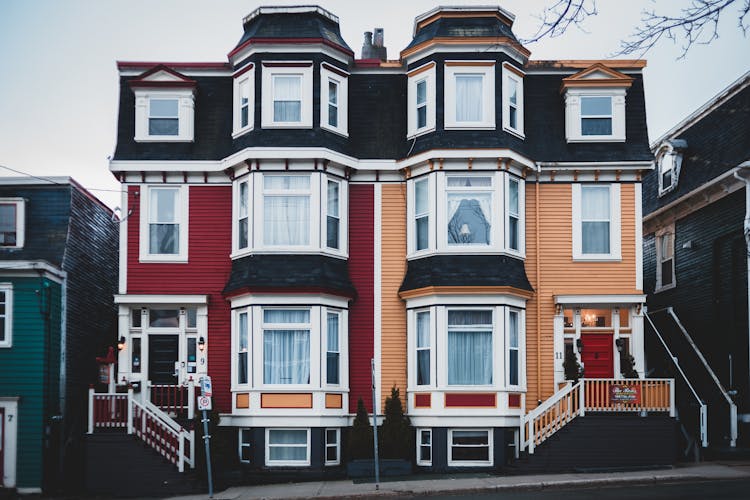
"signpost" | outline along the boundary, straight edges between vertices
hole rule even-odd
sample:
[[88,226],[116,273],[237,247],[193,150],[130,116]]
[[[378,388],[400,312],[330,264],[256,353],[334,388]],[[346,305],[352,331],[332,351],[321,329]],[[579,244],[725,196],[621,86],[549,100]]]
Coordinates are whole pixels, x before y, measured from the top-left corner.
[[371,369],[372,391],[373,424],[374,436],[374,458],[375,480],[375,489],[379,490],[379,468],[378,445],[378,431],[377,418],[376,395],[376,381],[375,364],[374,359],[371,359]]
[[210,451],[209,419],[207,411],[212,409],[212,403],[211,399],[212,393],[212,388],[210,376],[204,376],[200,378],[201,391],[201,395],[198,399],[198,408],[202,413],[202,419],[204,434],[204,438],[206,462],[209,493],[209,498],[213,498],[213,488],[211,464]]

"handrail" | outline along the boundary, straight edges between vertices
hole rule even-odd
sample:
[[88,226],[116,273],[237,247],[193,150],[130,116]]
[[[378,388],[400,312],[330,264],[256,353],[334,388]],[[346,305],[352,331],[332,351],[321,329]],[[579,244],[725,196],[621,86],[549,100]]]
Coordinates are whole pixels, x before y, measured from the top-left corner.
[[[521,449],[527,446],[529,454],[533,454],[537,441],[542,442],[577,416],[584,413],[582,387],[581,380],[575,384],[568,383],[549,398],[521,419],[521,437],[526,431],[526,437],[521,439]],[[560,408],[561,403],[567,399],[567,408]],[[547,420],[541,426],[537,431],[537,422],[541,422]],[[544,418],[547,414],[552,414],[548,418]]]
[[176,433],[184,429],[168,415],[159,408],[149,401],[145,400],[143,403],[135,403],[152,413],[160,420],[166,425],[170,426]]
[[736,447],[737,431],[737,410],[736,405],[729,395],[708,363],[700,350],[686,330],[675,313],[673,307],[669,306],[667,310],[674,320],[697,355],[704,367],[711,377],[713,381],[718,388],[730,407],[730,447]]
[[[527,419],[535,418],[546,411],[554,405],[558,401],[568,393],[572,391],[574,385],[570,382],[567,382],[565,386],[559,389],[558,391],[545,401],[529,412],[526,416]],[[578,385],[579,381],[576,385]]]

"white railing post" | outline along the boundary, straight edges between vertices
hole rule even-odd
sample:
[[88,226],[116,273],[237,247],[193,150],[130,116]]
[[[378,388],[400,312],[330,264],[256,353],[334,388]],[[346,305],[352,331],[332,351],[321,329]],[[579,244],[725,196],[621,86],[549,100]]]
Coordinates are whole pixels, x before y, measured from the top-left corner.
[[191,458],[190,464],[192,469],[196,468],[195,467],[195,431],[194,429],[190,431],[190,460]]
[[533,430],[533,423],[534,419],[530,418],[528,421],[528,453],[533,455],[535,447],[535,438]]
[[127,434],[133,434],[133,390],[132,386],[129,386],[127,396],[128,397],[127,402]]
[[185,459],[184,452],[184,432],[182,429],[178,434],[179,447],[178,456],[178,469],[180,473],[184,472],[184,463]]
[[91,434],[94,432],[94,388],[90,386],[88,397],[88,433]]
[[188,382],[188,419],[192,421],[195,415],[195,387],[191,379]]
[[676,417],[676,406],[675,383],[675,379],[669,379],[670,385],[670,417]]
[[735,404],[730,404],[730,447],[735,447],[737,438],[737,420],[738,416],[737,413],[737,408]]
[[579,382],[579,407],[578,414],[581,416],[585,416],[585,380],[580,378]]
[[705,404],[701,404],[700,409],[700,430],[702,447],[708,447],[707,420],[707,407]]

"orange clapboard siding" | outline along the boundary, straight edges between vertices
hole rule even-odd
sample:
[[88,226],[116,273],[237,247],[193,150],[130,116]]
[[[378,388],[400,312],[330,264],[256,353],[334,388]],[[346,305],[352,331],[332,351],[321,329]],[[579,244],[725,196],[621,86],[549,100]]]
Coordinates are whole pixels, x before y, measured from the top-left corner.
[[[543,401],[555,392],[554,383],[554,340],[553,335],[554,295],[573,294],[635,294],[643,292],[635,289],[635,188],[633,183],[621,183],[621,244],[622,260],[617,262],[574,262],[572,258],[572,185],[549,183],[539,185],[539,228],[536,227],[536,185],[528,182],[526,190],[526,273],[537,294],[527,302],[526,332],[527,352],[527,409],[534,409],[537,400]],[[537,366],[537,300],[540,306],[541,328],[540,368]],[[537,252],[537,236],[541,250],[538,281],[536,264]],[[538,372],[541,376],[538,392],[537,387]]]
[[403,405],[405,404],[407,377],[407,345],[406,312],[405,303],[398,297],[398,290],[404,278],[406,267],[406,186],[402,184],[382,184],[382,226],[381,239],[382,251],[381,264],[382,268],[381,297],[382,302],[381,319],[381,410],[384,406],[385,397],[390,396],[391,386],[399,387]]

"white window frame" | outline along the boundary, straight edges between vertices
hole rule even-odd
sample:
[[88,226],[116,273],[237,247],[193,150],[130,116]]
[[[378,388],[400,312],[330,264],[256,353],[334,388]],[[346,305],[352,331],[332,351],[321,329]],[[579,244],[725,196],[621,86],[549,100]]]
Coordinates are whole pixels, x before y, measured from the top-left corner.
[[[566,114],[566,136],[567,142],[626,142],[626,119],[625,114],[626,88],[568,88],[565,94]],[[608,135],[582,135],[581,97],[611,97],[612,103],[612,133]]]
[[[236,251],[241,252],[249,250],[253,245],[252,218],[255,211],[252,206],[252,186],[253,176],[244,176],[234,183],[234,202],[233,247]],[[244,219],[247,219],[246,235],[247,245],[244,247],[240,247],[241,227],[240,221]],[[247,212],[244,217],[241,210],[242,198],[242,192],[241,185],[246,184],[246,200],[245,200]]]
[[[438,204],[437,211],[437,251],[443,253],[496,253],[503,248],[505,217],[499,215],[504,213],[504,192],[501,173],[490,171],[478,171],[476,172],[454,172],[448,173],[438,172],[437,179]],[[448,196],[450,192],[458,193],[463,192],[485,192],[491,194],[490,207],[490,244],[449,244],[447,228],[449,222],[448,205]],[[491,181],[490,187],[448,187],[448,177],[489,177]]]
[[[232,137],[235,138],[249,131],[253,130],[254,126],[255,92],[255,69],[252,64],[247,70],[238,72],[234,77],[233,82],[233,132]],[[247,89],[248,99],[247,105],[248,111],[248,123],[242,126],[242,95],[243,89]]]
[[[259,338],[259,345],[263,345],[259,350],[261,355],[260,364],[261,377],[260,382],[263,387],[280,388],[303,387],[310,387],[314,385],[316,373],[314,369],[316,356],[313,349],[314,344],[321,344],[316,339],[315,333],[313,325],[320,323],[320,318],[316,317],[320,313],[320,309],[307,306],[300,306],[290,305],[286,306],[261,307],[256,321],[260,321]],[[308,375],[309,381],[306,383],[300,383],[276,384],[265,381],[264,373],[266,348],[265,347],[265,335],[266,331],[275,331],[278,330],[306,330],[308,337],[308,357],[309,371]],[[264,318],[266,310],[305,310],[309,312],[308,323],[266,323]]]
[[[507,174],[505,178],[504,186],[505,190],[504,196],[505,204],[505,208],[504,212],[505,216],[505,243],[504,248],[509,253],[521,257],[525,257],[525,181],[524,179]],[[518,220],[518,249],[513,249],[510,245],[510,230],[511,226],[510,221],[511,217],[510,206],[510,186],[511,182],[516,182],[518,186],[518,213],[515,215]]]
[[[412,138],[426,133],[433,132],[436,128],[436,70],[434,61],[413,69],[409,72],[407,90],[408,121],[407,126],[407,138]],[[424,81],[426,85],[426,123],[424,127],[418,128],[417,97],[417,84]]]
[[[140,210],[140,254],[139,258],[141,262],[188,262],[189,204],[189,187],[185,185],[162,184],[154,185],[141,185],[140,190],[141,205]],[[151,191],[155,189],[173,189],[178,191],[178,206],[179,212],[177,222],[179,229],[178,254],[150,254],[150,208]]]
[[[495,129],[495,61],[446,61],[444,72],[444,107],[445,129]],[[456,115],[456,77],[460,75],[477,75],[482,76],[482,119],[478,121],[458,121]]]
[[[313,102],[313,63],[309,61],[293,61],[273,62],[269,61],[273,66],[262,65],[262,81],[261,98],[262,102],[261,117],[261,127],[266,128],[312,128]],[[290,122],[274,121],[274,91],[273,86],[274,76],[295,75],[300,76],[300,97],[301,101],[300,122]],[[278,66],[275,64],[289,64],[290,66]],[[301,66],[292,66],[292,64]]]
[[[503,105],[502,118],[503,130],[523,139],[525,138],[524,129],[524,92],[523,79],[524,72],[508,63],[503,63],[502,68],[503,87],[502,85]],[[516,127],[511,126],[510,113],[511,104],[510,99],[510,82],[516,83],[516,102],[515,106],[516,112]]]
[[[407,231],[407,239],[408,255],[413,256],[427,254],[433,252],[436,246],[435,221],[435,216],[436,212],[435,205],[435,191],[436,175],[427,175],[409,181],[408,186],[407,208],[409,220]],[[417,214],[428,218],[428,244],[426,248],[417,250],[417,239],[416,218]],[[427,182],[428,204],[428,211],[420,215],[416,213],[416,184],[419,182]]]
[[[676,273],[675,252],[676,248],[675,241],[675,223],[661,229],[655,233],[655,245],[656,267],[656,273],[655,292],[659,292],[671,289],[676,287]],[[671,264],[672,282],[666,285],[663,285],[663,276],[662,265],[663,261],[662,248],[662,243],[663,239],[666,235],[670,235],[672,250]]]
[[0,316],[0,321],[4,321],[4,331],[5,335],[4,339],[0,340],[0,348],[8,348],[12,347],[13,333],[13,287],[12,283],[0,283],[0,292],[5,292],[5,314]]
[[[300,429],[302,428],[265,428],[265,465],[270,467],[271,466],[310,466],[310,429],[308,428]],[[306,461],[284,460],[271,460],[270,455],[270,448],[274,445],[271,445],[269,437],[271,431],[291,431],[305,430],[307,435],[306,450]],[[299,445],[287,445],[284,446],[302,447]]]
[[[573,260],[580,261],[617,261],[621,260],[621,191],[619,182],[610,184],[602,183],[587,184],[575,183],[572,186],[572,214],[573,222],[572,226],[573,234]],[[582,190],[584,186],[609,187],[610,201],[610,252],[598,254],[582,253]]]
[[[348,73],[336,67],[336,72],[329,69],[324,65],[321,65],[320,72],[320,127],[347,137],[348,137],[348,76],[342,76],[339,72],[348,75]],[[329,123],[329,82],[337,84],[337,126],[334,126]]]
[[[432,464],[433,447],[432,430],[431,428],[417,428],[416,431],[416,464],[419,466],[431,466]],[[421,452],[422,448],[429,446],[430,452],[430,460],[423,460],[421,457]],[[429,435],[429,445],[423,444],[421,438],[423,434]]]
[[4,245],[0,246],[0,249],[23,248],[25,241],[25,199],[17,197],[12,198],[0,198],[0,204],[7,205],[15,205],[15,217],[16,239],[16,243],[13,245]]
[[[330,466],[339,465],[341,461],[341,437],[340,428],[324,428],[324,466]],[[329,448],[336,448],[336,460],[329,460],[328,457],[328,452],[327,454]],[[335,431],[336,438],[336,442],[332,444],[328,441],[328,431]]]
[[[662,145],[656,155],[656,160],[658,183],[659,189],[658,196],[660,197],[676,189],[678,185],[683,155],[682,150],[675,148],[668,142],[664,145]],[[671,171],[671,183],[665,186],[663,180],[663,175],[666,170]],[[665,169],[665,159],[670,157],[671,163],[668,169]]]
[[[234,312],[233,318],[234,320],[234,342],[236,347],[233,351],[233,359],[235,362],[232,366],[232,370],[234,374],[233,381],[237,387],[247,387],[252,386],[252,370],[253,352],[251,340],[252,326],[252,311],[249,309],[241,309]],[[246,315],[246,325],[247,331],[245,331],[247,344],[246,355],[246,373],[247,379],[244,383],[239,381],[239,374],[240,352],[240,337],[242,334],[240,327],[241,323],[240,318],[243,314]]]
[[[522,390],[526,390],[525,383],[526,379],[525,375],[525,316],[520,309],[505,307],[505,333],[504,337],[505,353],[505,387],[511,389]],[[513,348],[510,343],[510,318],[512,314],[517,315],[517,325],[518,331],[517,340],[518,344],[515,348],[518,354],[517,365],[518,372],[517,377],[517,384],[510,384],[510,353]]]
[[[135,99],[135,130],[134,141],[139,142],[192,142],[194,138],[194,89],[166,89],[162,90],[146,89],[134,89]],[[149,130],[150,104],[151,99],[161,100],[166,99],[176,99],[178,106],[178,135],[151,135]]]
[[[321,314],[321,323],[326,326],[321,327],[321,339],[324,346],[321,350],[323,354],[321,362],[321,373],[323,374],[324,386],[331,387],[341,387],[343,378],[342,367],[343,367],[342,344],[343,343],[342,334],[343,327],[342,322],[343,315],[341,310],[330,308],[324,308]],[[338,345],[336,351],[331,351],[328,342],[328,337],[327,322],[329,313],[337,316],[338,324]],[[327,360],[327,354],[330,352],[336,352],[338,355],[339,381],[336,383],[331,383],[328,381]]]
[[[435,363],[434,328],[434,316],[431,309],[420,309],[414,311],[414,347],[413,351],[414,355],[414,382],[414,386],[422,388],[431,387],[435,387]],[[427,350],[429,353],[429,382],[426,384],[419,384],[418,369],[418,353],[422,350]],[[427,314],[428,322],[428,334],[429,344],[425,347],[419,347],[418,327],[420,314]]]
[[246,443],[243,439],[243,435],[246,431],[249,435],[251,431],[251,428],[238,428],[238,458],[241,463],[250,463],[252,462],[251,458],[243,459],[243,449],[247,448],[252,451],[252,441],[249,439]]
[[[493,429],[489,428],[458,428],[454,429],[448,429],[447,449],[448,455],[448,466],[461,467],[478,467],[493,466],[494,462],[493,443]],[[461,461],[453,460],[452,454],[453,448],[453,433],[457,431],[487,432],[488,440],[488,461]]]
[[[321,181],[321,185],[322,191],[321,195],[324,200],[325,212],[323,216],[326,220],[321,220],[321,227],[324,233],[322,239],[323,245],[326,250],[338,253],[342,253],[342,242],[344,239],[342,232],[343,222],[342,207],[344,203],[342,198],[343,188],[343,183],[338,179],[330,177],[324,177]],[[336,218],[338,222],[338,236],[337,247],[332,247],[328,245],[328,217]],[[336,183],[338,191],[338,199],[337,214],[329,214],[328,185],[331,183]]]

